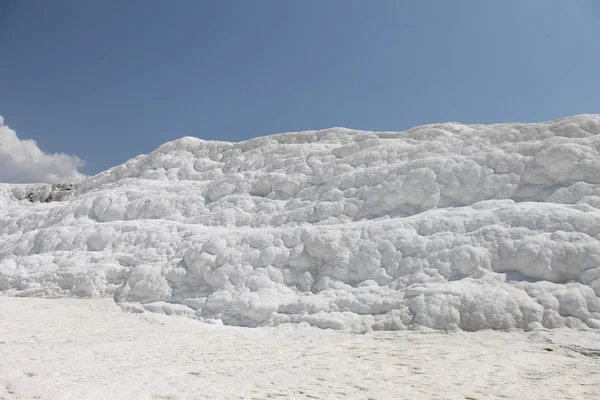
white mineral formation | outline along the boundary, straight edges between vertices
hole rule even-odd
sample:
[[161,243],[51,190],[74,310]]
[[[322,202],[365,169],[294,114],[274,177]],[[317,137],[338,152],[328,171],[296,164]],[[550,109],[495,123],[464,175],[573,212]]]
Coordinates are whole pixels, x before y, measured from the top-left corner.
[[356,331],[415,329],[479,329],[600,328],[600,115],[582,115],[548,123],[484,125],[438,124],[419,127],[403,132],[366,132],[341,128],[275,135],[237,143],[208,141],[187,137],[162,145],[149,155],[138,157],[74,185],[0,185],[0,293],[11,296],[57,296],[112,297],[128,310],[147,310],[187,316],[209,322],[252,327],[293,323]]

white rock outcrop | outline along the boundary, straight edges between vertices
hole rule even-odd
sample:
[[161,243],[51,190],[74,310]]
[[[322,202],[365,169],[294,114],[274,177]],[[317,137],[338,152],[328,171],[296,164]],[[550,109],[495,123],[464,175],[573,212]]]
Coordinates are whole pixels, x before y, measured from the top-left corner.
[[373,329],[467,329],[600,328],[600,115],[582,115],[547,123],[533,124],[465,125],[449,123],[417,127],[404,132],[365,132],[341,128],[267,136],[239,143],[208,141],[187,137],[162,145],[149,155],[139,157],[78,183],[74,190],[58,188],[60,195],[47,201],[48,186],[35,189],[21,185],[0,185],[0,291],[9,296],[111,296],[130,307],[243,326],[307,323],[318,327],[362,331]]

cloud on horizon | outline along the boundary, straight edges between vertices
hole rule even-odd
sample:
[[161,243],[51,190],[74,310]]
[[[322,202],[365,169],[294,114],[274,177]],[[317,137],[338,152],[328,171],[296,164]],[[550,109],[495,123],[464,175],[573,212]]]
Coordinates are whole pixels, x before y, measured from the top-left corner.
[[51,154],[43,152],[38,146],[35,140],[23,140],[18,137],[15,131],[4,125],[4,118],[0,115],[0,183],[50,183],[77,182],[87,177],[77,170],[84,166],[84,161],[76,156],[69,155],[62,153]]

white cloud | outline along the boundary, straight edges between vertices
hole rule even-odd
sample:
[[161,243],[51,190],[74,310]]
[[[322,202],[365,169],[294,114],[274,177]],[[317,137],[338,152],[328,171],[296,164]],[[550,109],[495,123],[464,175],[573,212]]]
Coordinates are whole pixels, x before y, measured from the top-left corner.
[[4,118],[0,115],[0,183],[40,183],[76,182],[86,177],[77,170],[84,165],[84,161],[77,157],[61,153],[52,154],[44,153],[38,146],[35,140],[20,140],[15,131],[4,125]]

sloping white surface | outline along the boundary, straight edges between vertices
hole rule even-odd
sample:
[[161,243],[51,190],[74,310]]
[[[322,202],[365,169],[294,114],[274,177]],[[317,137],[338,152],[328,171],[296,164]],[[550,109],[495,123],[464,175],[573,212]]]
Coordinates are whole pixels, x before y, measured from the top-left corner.
[[122,314],[112,301],[63,299],[59,300],[0,298],[0,398],[9,399],[73,400],[228,399],[420,399],[460,400],[471,399],[516,399],[539,400],[556,399],[591,400],[600,398],[600,373],[598,369],[600,333],[568,330],[540,331],[530,333],[483,331],[472,333],[450,333],[384,332],[355,335],[311,329],[276,330],[267,328],[251,329],[211,326],[184,318],[166,317],[155,314]]
[[80,183],[74,195],[59,202],[30,202],[26,196],[31,187],[0,185],[0,289],[10,295],[109,296],[138,308],[243,326],[278,325],[284,323],[307,323],[317,327],[354,330],[423,328],[477,330],[519,328],[600,327],[600,115],[584,115],[542,124],[515,124],[469,126],[452,123],[425,126],[398,133],[353,131],[343,128],[269,136],[239,143],[209,142],[189,137],[162,145],[150,155],[138,157]]

